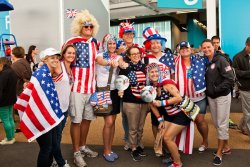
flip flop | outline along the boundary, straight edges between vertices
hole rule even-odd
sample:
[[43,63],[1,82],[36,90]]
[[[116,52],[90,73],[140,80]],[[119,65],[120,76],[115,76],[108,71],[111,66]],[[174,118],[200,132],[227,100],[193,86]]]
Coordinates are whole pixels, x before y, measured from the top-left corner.
[[205,145],[201,145],[198,149],[199,152],[201,153],[207,150],[207,147]]
[[103,154],[104,159],[109,162],[114,162],[115,160],[115,158],[111,155],[113,154],[106,154],[108,155]]

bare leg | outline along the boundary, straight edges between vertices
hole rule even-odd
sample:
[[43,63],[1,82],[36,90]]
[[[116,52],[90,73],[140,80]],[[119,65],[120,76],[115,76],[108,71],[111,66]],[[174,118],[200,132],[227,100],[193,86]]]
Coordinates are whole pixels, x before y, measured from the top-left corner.
[[218,157],[222,158],[222,151],[224,147],[225,143],[225,141],[220,139],[218,139],[218,145],[217,154],[216,152],[217,156],[220,156]]
[[177,145],[176,144],[174,141],[174,138],[186,127],[184,126],[171,123],[170,123],[167,125],[168,127],[165,134],[164,135],[164,141],[168,148],[170,152],[174,162],[177,164],[181,164],[181,161]]
[[106,155],[111,153],[112,149],[111,151],[112,139],[113,141],[112,136],[114,133],[113,131],[114,127],[113,129],[114,125],[114,120],[112,115],[108,115],[110,116],[105,116],[104,119],[105,124],[104,122],[103,132],[103,136],[104,150],[104,154],[106,154]]
[[79,143],[80,141],[79,145],[81,146],[85,146],[86,144],[87,136],[88,134],[91,121],[89,120],[87,120],[83,119],[81,123],[80,130],[81,134],[80,132],[80,139]]
[[202,137],[203,140],[201,144],[207,147],[208,147],[208,125],[204,118],[205,115],[203,114],[198,114],[196,119],[195,122],[197,126],[197,128]]
[[80,144],[80,123],[71,123],[70,130],[71,138],[73,146],[73,151],[76,152],[80,150],[79,147],[80,147],[79,142]]

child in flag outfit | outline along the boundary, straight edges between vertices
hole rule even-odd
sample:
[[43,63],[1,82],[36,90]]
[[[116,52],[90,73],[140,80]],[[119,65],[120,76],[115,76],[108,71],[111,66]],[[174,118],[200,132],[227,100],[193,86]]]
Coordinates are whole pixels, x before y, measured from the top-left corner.
[[73,44],[76,49],[76,59],[74,65],[73,63],[72,71],[74,78],[74,82],[72,87],[72,91],[70,97],[70,105],[69,114],[71,117],[71,135],[73,147],[74,155],[74,162],[77,167],[82,167],[87,165],[81,155],[91,157],[97,157],[98,153],[90,149],[86,144],[87,137],[91,121],[96,119],[95,115],[94,115],[92,106],[91,106],[89,101],[91,94],[95,92],[96,88],[95,69],[95,61],[97,54],[97,49],[96,40],[92,37],[97,34],[99,27],[98,23],[94,16],[90,14],[87,10],[77,13],[75,18],[72,23],[71,28],[72,34],[75,35],[64,44]]
[[[147,66],[147,83],[151,84],[155,87],[157,87],[157,98],[150,104],[150,108],[157,118],[159,122],[159,128],[165,128],[164,139],[165,144],[170,152],[173,159],[173,163],[168,167],[181,167],[182,165],[179,153],[178,148],[184,152],[188,153],[192,152],[193,136],[193,131],[189,128],[185,128],[190,125],[191,121],[178,107],[174,107],[177,105],[183,100],[178,90],[174,81],[170,79],[165,79],[161,80],[160,74],[161,72],[158,65],[156,63],[152,63]],[[158,110],[164,110],[167,114],[164,115],[163,119]],[[178,135],[182,133],[187,133],[183,135]],[[191,138],[187,138],[187,136],[191,136]]]
[[146,117],[149,109],[147,104],[146,103],[142,101],[140,94],[141,91],[144,87],[146,83],[145,68],[145,64],[142,63],[141,58],[141,53],[139,47],[133,46],[128,49],[127,54],[125,58],[125,62],[126,62],[130,65],[125,69],[121,69],[119,74],[124,75],[128,77],[130,83],[128,88],[124,91],[123,100],[123,111],[126,116],[128,120],[129,128],[129,144],[132,150],[131,155],[134,161],[140,161],[142,156],[146,156],[140,144],[142,139],[143,129]]

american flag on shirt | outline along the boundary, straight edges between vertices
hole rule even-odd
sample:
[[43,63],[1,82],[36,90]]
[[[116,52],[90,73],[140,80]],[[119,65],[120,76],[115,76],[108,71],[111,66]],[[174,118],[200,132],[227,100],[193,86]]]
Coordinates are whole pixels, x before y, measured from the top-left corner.
[[20,118],[20,128],[28,140],[30,142],[34,140],[43,134],[47,132],[60,123],[64,117],[64,116],[61,110],[57,93],[54,84],[52,80],[51,74],[46,64],[45,64],[34,72],[32,76],[30,81],[25,89],[21,94],[19,98],[14,106],[14,108],[18,110]]
[[111,98],[110,95],[110,91],[106,91],[102,92],[96,92],[91,95],[90,99],[90,103],[92,106],[99,105],[107,105],[112,104]]
[[144,87],[146,82],[146,78],[145,74],[141,71],[130,71],[130,74],[129,72],[128,76],[130,83],[131,90],[133,95],[138,98],[142,98],[141,97],[140,93],[141,91]]
[[83,38],[79,37],[75,37],[70,39],[63,45],[72,44],[75,46],[77,50],[76,55],[76,60],[72,68],[72,73],[74,77],[74,82],[72,88],[72,92],[82,93],[87,94],[91,94],[95,92],[95,87],[96,83],[95,76],[95,61],[97,53],[96,46],[91,37],[89,40],[85,41]]
[[66,12],[67,18],[75,18],[76,14],[77,14],[77,10],[75,9],[66,9]]

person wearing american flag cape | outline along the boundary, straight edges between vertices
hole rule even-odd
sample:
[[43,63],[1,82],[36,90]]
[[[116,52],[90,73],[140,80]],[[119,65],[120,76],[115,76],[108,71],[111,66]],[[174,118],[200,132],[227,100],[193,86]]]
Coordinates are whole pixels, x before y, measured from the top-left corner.
[[98,153],[90,149],[86,144],[87,137],[91,121],[96,119],[96,116],[94,114],[93,109],[89,101],[91,94],[96,91],[95,66],[95,61],[97,54],[97,47],[95,38],[93,38],[97,33],[99,28],[99,24],[94,16],[90,14],[88,10],[84,10],[76,14],[76,16],[73,21],[71,25],[71,30],[73,37],[66,41],[64,45],[71,44],[75,45],[76,51],[76,58],[75,62],[72,66],[72,71],[74,79],[71,92],[70,98],[70,102],[69,115],[71,118],[71,125],[70,129],[73,147],[74,157],[74,162],[77,167],[82,167],[87,165],[82,156],[94,157],[98,157]]
[[[156,29],[151,27],[148,27],[143,30],[143,32],[142,36],[146,39],[143,44],[144,44],[145,48],[148,52],[143,62],[146,64],[154,63],[158,64],[160,69],[162,72],[162,77],[170,79],[170,78],[174,79],[174,56],[170,53],[164,53],[163,50],[164,50],[167,39],[162,36],[161,35]],[[158,127],[159,123],[158,123],[157,119],[153,113],[151,113],[152,131],[155,138],[158,131]],[[159,114],[165,115],[165,112]]]
[[177,83],[178,88],[182,96],[186,95],[188,97],[200,107],[200,112],[196,118],[195,122],[197,126],[197,128],[201,135],[203,139],[202,143],[201,144],[198,149],[199,152],[203,152],[207,149],[208,145],[208,125],[206,121],[205,120],[207,101],[205,92],[206,88],[205,75],[206,69],[206,65],[208,61],[206,57],[198,55],[191,54],[191,48],[189,42],[185,41],[181,41],[178,46],[179,54],[175,59],[175,80]]
[[[146,69],[147,75],[147,85],[151,85],[157,88],[157,96],[155,100],[149,104],[150,108],[157,118],[159,124],[158,129],[165,129],[164,138],[164,142],[168,149],[171,154],[172,160],[172,164],[169,165],[169,167],[182,167],[182,164],[179,153],[179,149],[186,153],[192,153],[193,139],[194,133],[189,128],[185,128],[190,125],[191,120],[181,109],[177,107],[183,100],[177,88],[176,84],[173,80],[169,79],[162,79],[160,69],[157,63],[152,63],[147,65]],[[159,110],[165,111],[166,113],[163,118],[160,114]],[[182,137],[189,137],[191,136],[190,140],[182,140]],[[178,135],[182,133],[184,133],[187,135],[181,135],[179,138]]]
[[40,58],[43,59],[44,63],[40,68],[33,73],[30,81],[27,85],[23,92],[20,94],[19,98],[14,106],[14,108],[18,110],[20,118],[20,128],[28,140],[30,142],[36,139],[40,147],[40,149],[37,161],[37,167],[50,167],[53,161],[54,148],[57,144],[56,126],[65,118],[60,107],[58,96],[54,83],[52,79],[52,74],[54,73],[57,66],[59,62],[59,57],[60,53],[53,48],[49,48],[45,50]]
[[120,70],[119,75],[126,75],[129,79],[129,86],[123,93],[123,108],[122,112],[126,115],[128,121],[129,129],[129,133],[128,137],[131,150],[132,150],[131,155],[134,161],[139,161],[143,158],[140,158],[146,155],[142,147],[142,141],[143,130],[145,122],[146,117],[149,110],[148,105],[143,101],[142,101],[140,93],[146,84],[145,65],[141,60],[142,52],[141,54],[140,48],[136,46],[131,46],[128,50],[124,61],[128,63],[128,68]]

